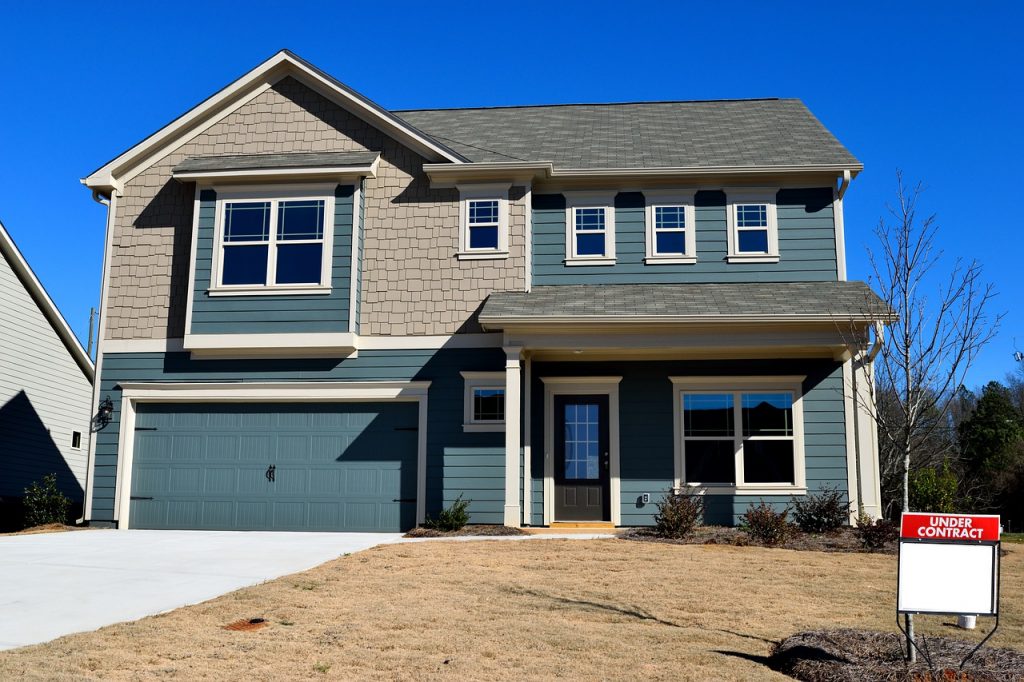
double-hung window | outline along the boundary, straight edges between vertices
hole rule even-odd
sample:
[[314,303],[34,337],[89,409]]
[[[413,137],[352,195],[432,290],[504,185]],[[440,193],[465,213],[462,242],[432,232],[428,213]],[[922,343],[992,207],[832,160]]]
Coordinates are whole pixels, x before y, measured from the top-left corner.
[[696,262],[696,245],[694,197],[693,193],[665,192],[656,190],[645,192],[646,205],[646,255],[645,262],[649,264],[675,264]]
[[676,402],[680,483],[685,486],[742,490],[802,492],[805,488],[800,378],[756,379],[719,388],[712,383],[675,378],[678,393]]
[[508,238],[509,230],[508,185],[460,185],[460,241],[458,259],[490,259],[507,258],[509,254]]
[[505,431],[505,375],[501,372],[468,372],[462,372],[465,387],[464,404],[464,431]]
[[615,212],[613,195],[578,194],[567,196],[566,265],[612,265],[615,261]]
[[294,196],[280,197],[244,195],[234,196],[228,195],[218,202],[217,254],[211,294],[291,292],[316,293],[329,290],[330,265],[331,223],[329,216],[333,216],[333,196]]
[[729,252],[728,256],[730,261],[765,262],[775,262],[779,260],[775,191],[739,192],[729,196],[727,210],[729,237]]

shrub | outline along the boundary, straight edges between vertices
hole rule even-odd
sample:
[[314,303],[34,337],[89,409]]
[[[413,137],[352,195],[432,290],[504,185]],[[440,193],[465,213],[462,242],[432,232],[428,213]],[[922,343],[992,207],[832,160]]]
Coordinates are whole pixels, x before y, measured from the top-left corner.
[[775,511],[771,506],[762,501],[757,505],[751,504],[748,509],[741,517],[740,527],[753,539],[766,545],[773,546],[785,541],[791,530],[790,525],[787,519],[789,511],[788,507],[780,512]]
[[958,511],[958,492],[959,482],[956,475],[951,469],[948,462],[943,462],[941,469],[930,467],[911,473],[909,479],[909,499],[911,510],[925,512],[954,513]]
[[31,527],[55,523],[63,524],[67,522],[71,501],[57,489],[56,474],[48,474],[43,477],[42,483],[34,482],[25,490],[24,504],[25,518],[25,527]]
[[881,518],[874,521],[865,514],[861,514],[858,518],[855,528],[855,532],[863,547],[870,549],[881,549],[898,538],[899,530],[896,524],[886,519]]
[[837,488],[826,488],[818,493],[794,502],[793,515],[794,521],[801,530],[808,533],[834,532],[848,523],[850,510],[849,503],[844,500],[844,495]]
[[457,531],[463,528],[469,521],[468,508],[471,502],[470,500],[463,500],[461,493],[456,500],[448,507],[440,511],[436,519],[427,517],[423,525],[427,528],[440,531]]
[[680,493],[669,490],[661,502],[655,503],[658,511],[654,518],[655,525],[654,530],[656,536],[673,539],[681,539],[690,535],[696,526],[700,525],[703,517],[704,507],[704,496],[690,492]]

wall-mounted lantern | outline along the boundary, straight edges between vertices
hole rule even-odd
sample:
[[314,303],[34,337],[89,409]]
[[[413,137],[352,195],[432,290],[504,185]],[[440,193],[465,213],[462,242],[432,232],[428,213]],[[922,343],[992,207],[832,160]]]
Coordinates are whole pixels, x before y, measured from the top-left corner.
[[112,419],[114,408],[113,400],[107,395],[100,403],[96,414],[93,419],[94,430],[97,431],[108,425]]

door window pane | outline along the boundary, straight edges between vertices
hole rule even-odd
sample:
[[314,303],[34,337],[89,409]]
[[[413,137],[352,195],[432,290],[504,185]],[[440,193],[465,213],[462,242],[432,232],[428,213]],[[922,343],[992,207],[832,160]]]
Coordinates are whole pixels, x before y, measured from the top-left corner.
[[735,481],[735,460],[734,445],[732,440],[701,440],[685,442],[685,481],[692,483],[708,484],[712,483],[733,485]]
[[743,443],[744,471],[744,478],[746,483],[794,483],[794,463],[793,440],[748,440]]
[[743,433],[744,437],[753,436],[793,436],[792,397],[790,393],[750,393],[742,395],[742,405]]
[[567,404],[564,409],[565,427],[564,435],[565,479],[570,480],[599,480],[600,470],[599,409],[598,404]]
[[222,281],[223,285],[261,285],[266,284],[268,245],[250,245],[246,246],[238,245],[225,246],[223,250]]
[[732,437],[734,433],[733,398],[732,394],[685,394],[684,399],[684,436],[725,436]]
[[279,244],[277,247],[276,284],[319,284],[321,280],[322,258],[323,243],[313,243],[311,244]]

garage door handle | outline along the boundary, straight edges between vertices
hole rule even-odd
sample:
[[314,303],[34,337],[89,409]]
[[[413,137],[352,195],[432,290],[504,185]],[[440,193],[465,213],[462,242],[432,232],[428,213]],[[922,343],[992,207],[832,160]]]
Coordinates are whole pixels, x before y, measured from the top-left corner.
[[152,500],[155,498],[151,497],[135,496],[130,496],[130,500]]
[[402,503],[413,503],[417,500],[414,498],[403,498],[401,499],[393,499],[393,502]]
[[271,464],[268,467],[265,473],[265,476],[269,482],[275,482],[275,477],[276,469],[275,465]]

